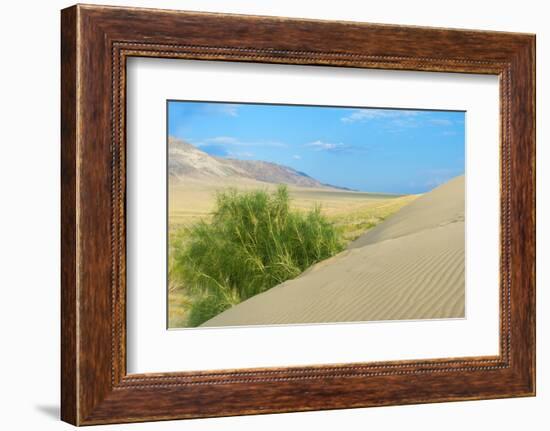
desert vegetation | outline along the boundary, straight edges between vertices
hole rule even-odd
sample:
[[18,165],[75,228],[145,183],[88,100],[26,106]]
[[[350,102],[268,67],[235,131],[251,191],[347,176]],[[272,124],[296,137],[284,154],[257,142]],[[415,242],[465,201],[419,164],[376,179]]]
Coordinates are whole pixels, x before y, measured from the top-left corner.
[[328,258],[343,250],[344,244],[341,231],[332,224],[322,213],[318,205],[307,211],[299,211],[291,208],[288,188],[282,185],[272,192],[265,190],[239,191],[233,189],[217,192],[216,205],[210,220],[201,220],[180,229],[172,235],[170,277],[184,294],[179,296],[179,311],[186,311],[186,326],[196,327],[232,306],[285,281],[296,277],[313,264]]
[[[169,327],[174,328],[190,327],[199,324],[197,316],[211,313],[199,313],[199,309],[214,312],[222,308],[219,301],[213,302],[217,291],[189,282],[190,266],[184,262],[193,239],[202,241],[195,241],[196,245],[207,246],[207,233],[222,235],[221,224],[216,223],[217,228],[211,227],[216,217],[220,196],[227,204],[227,197],[240,196],[240,201],[249,200],[260,190],[264,201],[273,199],[278,193],[277,188],[267,184],[259,188],[257,183],[249,188],[238,182],[234,188],[211,185],[190,189],[186,187],[181,187],[182,193],[178,193],[180,189],[172,186],[172,191],[177,191],[171,197],[169,243],[170,247],[169,260]],[[293,214],[297,213],[306,218],[313,212],[332,226],[334,233],[342,247],[346,247],[349,243],[419,197],[415,195],[398,196],[339,191],[329,191],[289,187],[284,193],[289,212]],[[225,308],[246,299],[242,296],[225,296]],[[312,265],[311,260],[298,268],[305,268]],[[293,273],[298,274],[302,272],[295,267]],[[202,232],[193,236],[193,231]],[[223,242],[215,242],[220,247]],[[192,206],[185,205],[192,201]],[[244,218],[245,222],[252,220]],[[200,261],[206,263],[206,258]],[[213,259],[214,254],[208,256]]]

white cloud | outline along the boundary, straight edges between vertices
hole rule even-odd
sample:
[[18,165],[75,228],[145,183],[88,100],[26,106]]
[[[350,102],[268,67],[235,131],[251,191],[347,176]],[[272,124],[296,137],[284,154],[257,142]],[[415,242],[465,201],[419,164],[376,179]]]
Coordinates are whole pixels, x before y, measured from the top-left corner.
[[348,115],[340,119],[346,123],[362,122],[379,119],[385,118],[386,119],[402,119],[406,118],[415,117],[418,113],[414,111],[401,110],[379,109],[357,109]]
[[453,122],[451,120],[447,119],[432,119],[428,121],[430,122],[430,123],[437,126],[449,126],[453,125]]
[[238,117],[238,110],[239,106],[237,104],[215,103],[208,103],[204,108],[205,112],[224,115],[232,117]]
[[335,143],[333,142],[328,142],[320,140],[317,140],[303,145],[317,151],[322,151],[334,153],[364,153],[368,151],[371,147],[364,145],[353,145],[340,142]]
[[296,154],[291,157],[296,160],[300,160],[302,157],[299,155]]
[[204,141],[208,143],[227,144],[234,144],[239,142],[236,138],[227,136],[217,136],[219,137],[208,138],[204,140]]
[[254,156],[254,153],[247,151],[243,151],[239,152],[230,152],[227,154],[231,157],[251,158]]
[[226,115],[233,117],[237,117],[238,115],[238,108],[236,105],[226,104],[220,104],[219,107],[220,112]]
[[350,148],[349,146],[343,143],[332,143],[326,142],[319,140],[306,144],[306,146],[314,148],[317,151],[328,151],[335,152],[345,150]]
[[193,140],[189,141],[197,147],[214,144],[218,145],[232,147],[230,146],[239,147],[266,147],[283,148],[288,146],[285,143],[276,141],[242,141],[237,138],[228,136],[217,136],[203,139],[199,141]]

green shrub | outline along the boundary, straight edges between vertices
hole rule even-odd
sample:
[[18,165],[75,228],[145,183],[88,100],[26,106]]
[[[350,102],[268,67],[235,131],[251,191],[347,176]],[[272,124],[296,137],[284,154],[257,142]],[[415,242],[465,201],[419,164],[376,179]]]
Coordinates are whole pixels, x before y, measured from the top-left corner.
[[217,194],[217,204],[211,222],[200,221],[190,227],[176,239],[173,248],[173,264],[171,272],[191,295],[188,326],[198,326],[233,305],[297,276],[314,263],[329,258],[343,249],[343,244],[339,234],[329,221],[322,215],[318,206],[307,213],[302,213],[289,209],[290,198],[286,186],[279,186],[277,190],[271,193],[261,190],[242,192],[231,190]]

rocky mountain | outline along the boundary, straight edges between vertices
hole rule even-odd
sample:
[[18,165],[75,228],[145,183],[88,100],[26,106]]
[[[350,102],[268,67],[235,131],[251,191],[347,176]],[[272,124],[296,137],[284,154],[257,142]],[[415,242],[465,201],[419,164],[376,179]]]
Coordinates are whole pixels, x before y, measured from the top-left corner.
[[171,181],[178,181],[187,179],[220,180],[227,178],[243,178],[270,183],[285,184],[304,187],[322,188],[333,187],[322,183],[304,173],[295,170],[289,167],[269,162],[252,160],[242,160],[218,157],[207,154],[196,147],[182,140],[169,137],[169,175]]

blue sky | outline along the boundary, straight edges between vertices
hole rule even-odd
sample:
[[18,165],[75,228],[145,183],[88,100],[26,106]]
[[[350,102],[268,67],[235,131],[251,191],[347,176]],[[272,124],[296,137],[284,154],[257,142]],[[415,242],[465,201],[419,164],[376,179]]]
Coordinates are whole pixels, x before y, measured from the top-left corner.
[[168,135],[185,140],[212,155],[231,158],[268,161],[292,167],[325,183],[363,191],[395,193],[423,193],[464,172],[465,160],[465,112],[361,108],[319,107],[313,106],[243,104],[168,101]]

